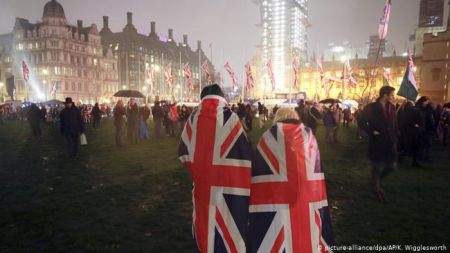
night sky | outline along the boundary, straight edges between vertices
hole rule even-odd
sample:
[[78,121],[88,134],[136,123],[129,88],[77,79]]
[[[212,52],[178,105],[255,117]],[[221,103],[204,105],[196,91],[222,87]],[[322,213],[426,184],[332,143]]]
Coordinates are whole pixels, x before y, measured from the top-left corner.
[[[243,66],[257,50],[256,46],[260,43],[260,29],[255,26],[260,22],[258,6],[250,0],[128,0],[124,1],[102,0],[58,0],[63,5],[69,24],[76,25],[76,19],[82,19],[85,27],[95,22],[100,30],[102,26],[102,15],[109,15],[109,25],[113,32],[121,31],[126,23],[126,11],[133,11],[133,22],[140,33],[148,34],[150,29],[150,21],[156,21],[156,28],[158,33],[167,34],[168,28],[173,28],[176,42],[182,41],[182,35],[187,33],[190,46],[195,49],[197,40],[202,40],[204,50],[210,55],[208,44],[212,42],[213,46],[213,62],[217,69],[227,61],[235,68],[238,75],[238,80],[242,80]],[[382,14],[385,0],[310,0],[309,6],[311,27],[309,34],[309,52],[315,51],[319,52],[326,48],[329,43],[341,44],[345,41],[349,41],[354,47],[362,47],[371,34],[377,34],[378,22]],[[406,42],[418,24],[419,0],[392,0],[393,4],[388,41],[396,46],[397,51],[404,51]],[[48,0],[0,0],[0,34],[11,32],[15,21],[15,17],[22,17],[34,22],[41,20],[44,5]],[[224,81],[229,82],[228,77]]]

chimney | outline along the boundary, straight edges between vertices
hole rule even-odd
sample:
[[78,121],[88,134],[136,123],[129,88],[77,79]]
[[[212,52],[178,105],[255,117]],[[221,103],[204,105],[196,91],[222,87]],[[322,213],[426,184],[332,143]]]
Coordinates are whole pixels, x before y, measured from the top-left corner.
[[127,12],[127,25],[132,25],[132,12]]
[[79,31],[81,31],[81,30],[83,26],[83,21],[81,20],[77,20],[77,26]]
[[186,46],[188,46],[188,35],[183,35],[183,44]]
[[103,16],[103,27],[104,29],[108,29],[109,27],[109,20],[108,16]]
[[168,32],[168,37],[169,41],[173,41],[173,29],[169,29]]
[[153,20],[151,23],[150,21],[151,30],[151,34],[156,34],[156,24]]
[[197,51],[200,51],[201,49],[201,42],[199,39],[197,42]]

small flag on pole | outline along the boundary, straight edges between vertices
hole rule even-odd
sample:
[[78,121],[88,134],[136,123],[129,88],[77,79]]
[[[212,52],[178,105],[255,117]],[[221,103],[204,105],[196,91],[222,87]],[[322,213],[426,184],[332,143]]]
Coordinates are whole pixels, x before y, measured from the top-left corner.
[[404,77],[399,89],[397,95],[403,97],[412,101],[416,101],[418,94],[418,90],[415,79],[414,74],[414,65],[412,57],[412,55],[409,51],[409,56],[407,69],[406,69]]
[[272,61],[269,59],[268,63],[267,61],[267,66],[269,77],[271,81],[272,86],[272,90],[275,90],[276,85],[275,80],[275,78],[272,67]]
[[187,79],[188,79],[189,87],[190,90],[193,90],[193,88],[192,73],[189,67],[189,65],[190,64],[186,63],[183,68],[184,74]]
[[293,88],[296,89],[298,88],[298,79],[297,75],[298,77],[297,61],[295,57],[293,57],[292,65],[293,71],[294,80],[293,81]]
[[385,86],[389,86],[393,83],[395,82],[393,80],[389,69],[383,68],[383,85]]
[[50,94],[51,96],[55,96],[56,95],[57,87],[57,83],[55,82],[53,82],[52,89],[51,87]]
[[248,63],[245,65],[246,75],[246,89],[249,90],[254,87],[254,81],[251,70],[250,63]]
[[357,83],[354,77],[353,76],[353,70],[351,66],[350,67],[350,62],[351,61],[347,60],[346,68],[348,77],[349,85],[351,88],[355,88],[357,84]]
[[212,83],[211,73],[210,72],[208,62],[206,59],[201,67],[203,72],[205,72],[207,74],[208,82],[208,83]]
[[382,40],[386,38],[388,31],[389,22],[391,10],[391,0],[386,0],[386,3],[383,11],[383,15],[380,20],[379,27],[379,32],[378,30],[380,40]]
[[173,79],[172,70],[170,66],[165,70],[165,75],[167,84],[168,84],[170,89],[172,89]]
[[148,69],[147,73],[149,81],[150,89],[150,91],[153,95],[154,91],[155,82],[156,80],[155,81],[154,69],[152,68],[150,69]]
[[26,82],[29,80],[29,69],[26,63],[24,62],[26,61],[22,61],[22,67],[23,73],[23,77]]
[[224,66],[227,71],[229,74],[232,80],[233,86],[235,90],[237,89],[238,85],[238,83],[234,72],[230,64],[227,62]]

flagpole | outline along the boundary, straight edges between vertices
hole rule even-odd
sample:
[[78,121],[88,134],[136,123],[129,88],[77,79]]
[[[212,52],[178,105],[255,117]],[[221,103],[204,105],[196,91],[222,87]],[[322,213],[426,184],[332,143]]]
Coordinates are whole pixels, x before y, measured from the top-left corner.
[[181,92],[180,96],[180,100],[183,101],[183,82],[182,75],[183,77],[182,68],[182,61],[181,50],[179,53],[179,67],[180,65],[179,72],[180,88],[180,92]]
[[202,77],[201,62],[201,50],[200,48],[198,49],[199,53],[199,59],[198,57],[199,63],[199,98],[201,94],[202,81]]
[[161,82],[162,84],[160,88],[162,88],[162,92],[164,95],[164,96],[166,95],[164,81],[164,70],[165,72],[164,63],[164,53],[162,53],[161,64]]
[[[242,76],[242,103],[244,103],[245,99],[245,84],[243,80],[244,80],[245,70]],[[242,62],[246,61],[244,59],[245,50],[246,49],[242,48]]]

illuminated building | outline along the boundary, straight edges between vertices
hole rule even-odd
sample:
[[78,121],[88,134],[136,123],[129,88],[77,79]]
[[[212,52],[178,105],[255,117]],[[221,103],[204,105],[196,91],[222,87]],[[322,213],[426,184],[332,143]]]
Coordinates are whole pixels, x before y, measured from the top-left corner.
[[[308,11],[308,0],[260,0],[256,2],[260,5],[261,15],[262,41],[262,59],[261,63],[265,66],[270,59],[271,61],[276,84],[275,89],[275,93],[280,92],[287,92],[291,85],[292,61],[294,54],[300,62],[305,62],[307,58],[307,43]],[[273,91],[270,83],[270,79],[266,76],[263,83],[266,94]]]

